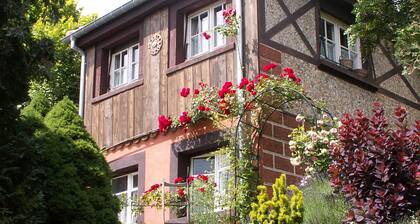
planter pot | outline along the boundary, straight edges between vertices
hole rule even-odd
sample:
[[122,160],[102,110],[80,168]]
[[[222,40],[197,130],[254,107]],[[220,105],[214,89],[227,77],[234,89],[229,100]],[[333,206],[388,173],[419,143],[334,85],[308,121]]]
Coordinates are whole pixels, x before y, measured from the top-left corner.
[[361,77],[363,78],[367,78],[368,76],[368,71],[365,69],[355,69],[356,74]]
[[353,61],[350,59],[340,59],[339,62],[340,64],[346,67],[351,69],[352,67],[353,69]]

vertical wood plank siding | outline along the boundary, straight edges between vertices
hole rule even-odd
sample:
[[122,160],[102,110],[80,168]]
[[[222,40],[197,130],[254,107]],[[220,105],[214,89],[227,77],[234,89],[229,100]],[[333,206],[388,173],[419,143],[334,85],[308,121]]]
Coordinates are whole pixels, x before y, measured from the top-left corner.
[[[163,9],[146,18],[138,25],[143,27],[143,37],[144,47],[140,57],[144,80],[144,84],[98,102],[92,103],[94,79],[95,47],[88,49],[87,54],[87,68],[84,123],[86,127],[101,148],[107,148],[134,136],[142,134],[157,128],[157,119],[160,114],[170,115],[172,117],[178,117],[181,112],[186,110],[192,99],[179,97],[179,92],[182,87],[190,87],[192,93],[194,88],[198,88],[198,83],[202,81],[214,85],[220,86],[226,81],[233,81],[235,69],[235,52],[232,50],[202,61],[170,74],[166,73],[168,66],[168,53],[170,46],[168,46],[169,35],[168,22],[168,9]],[[151,35],[158,33],[162,36],[163,44],[161,50],[157,55],[151,56],[148,45]]]

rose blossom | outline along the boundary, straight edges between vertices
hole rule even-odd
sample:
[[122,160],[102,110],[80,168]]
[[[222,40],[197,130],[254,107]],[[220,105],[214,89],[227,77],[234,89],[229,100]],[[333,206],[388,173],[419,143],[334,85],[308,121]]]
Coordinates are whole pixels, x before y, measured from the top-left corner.
[[211,37],[211,35],[206,32],[203,32],[202,34],[206,40],[209,40]]
[[326,154],[328,151],[328,149],[324,148],[323,148],[320,150],[321,154]]
[[191,118],[188,114],[188,112],[182,112],[181,117],[180,115],[179,120],[181,124],[182,125],[189,124],[191,122]]
[[310,143],[306,145],[305,148],[305,149],[309,150],[313,150],[314,149],[314,145],[311,143]]
[[172,120],[168,117],[163,116],[165,115],[160,115],[158,119],[159,128],[160,132],[164,132],[168,130],[168,129],[171,125],[172,124]]
[[299,114],[296,116],[296,121],[298,122],[302,122],[306,119],[305,118],[303,115]]
[[193,176],[189,176],[186,181],[187,181],[188,185],[189,184],[194,181],[194,177]]
[[174,181],[176,183],[180,183],[184,181],[185,180],[181,177],[177,177]]
[[300,157],[293,157],[289,159],[291,160],[290,161],[293,166],[299,166],[301,163]]
[[185,194],[184,188],[179,188],[177,192],[178,196],[182,198],[183,196],[184,198]]
[[330,131],[330,133],[334,134],[337,133],[337,129],[335,128],[331,128]]
[[263,69],[263,70],[267,72],[267,71],[271,70],[276,67],[277,67],[277,65],[273,63],[271,63],[269,64],[264,66]]
[[194,89],[194,94],[197,95],[198,95],[200,91],[198,89]]
[[205,191],[204,187],[200,187],[199,190],[199,191],[203,193]]
[[187,97],[188,96],[190,92],[190,88],[182,88],[181,92],[180,90],[180,95],[183,97]]

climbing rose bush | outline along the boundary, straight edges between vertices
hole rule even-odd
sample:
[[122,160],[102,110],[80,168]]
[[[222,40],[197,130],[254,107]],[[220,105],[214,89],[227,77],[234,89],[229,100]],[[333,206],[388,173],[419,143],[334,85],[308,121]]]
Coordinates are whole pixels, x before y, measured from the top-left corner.
[[328,168],[331,163],[331,159],[329,149],[331,145],[337,144],[338,140],[338,128],[340,123],[337,118],[332,118],[326,114],[323,114],[321,119],[316,120],[312,126],[308,128],[305,128],[305,116],[299,114],[296,118],[297,123],[298,122],[302,124],[295,128],[289,136],[291,139],[289,142],[289,147],[292,153],[291,164],[295,166],[303,165],[306,167],[305,172],[307,176],[311,176],[317,173],[327,173]]
[[345,223],[388,223],[396,220],[409,213],[414,212],[419,208],[420,170],[420,121],[416,121],[415,129],[409,129],[404,122],[407,115],[406,109],[402,107],[397,107],[394,114],[395,120],[395,128],[390,128],[383,109],[380,104],[376,103],[373,108],[373,115],[369,120],[360,109],[352,116],[345,114],[341,121],[342,125],[339,129],[339,143],[331,145],[332,163],[328,170],[331,176],[331,184],[338,191],[343,193],[347,200],[351,203],[352,207],[347,216]]

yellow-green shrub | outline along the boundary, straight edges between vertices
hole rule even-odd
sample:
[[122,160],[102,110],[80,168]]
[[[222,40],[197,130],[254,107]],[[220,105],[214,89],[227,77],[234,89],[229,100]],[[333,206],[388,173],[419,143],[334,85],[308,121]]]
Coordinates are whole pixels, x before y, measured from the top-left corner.
[[[275,182],[272,187],[273,191],[273,195],[270,201],[268,199],[266,186],[261,185],[257,188],[260,193],[257,197],[257,202],[251,204],[252,210],[250,213],[250,218],[252,223],[257,224],[276,224],[274,223],[283,224],[295,224],[302,223],[303,219],[303,193],[295,185],[291,185],[286,188],[285,180],[285,176],[283,173]],[[287,190],[292,191],[292,196],[289,198]]]

